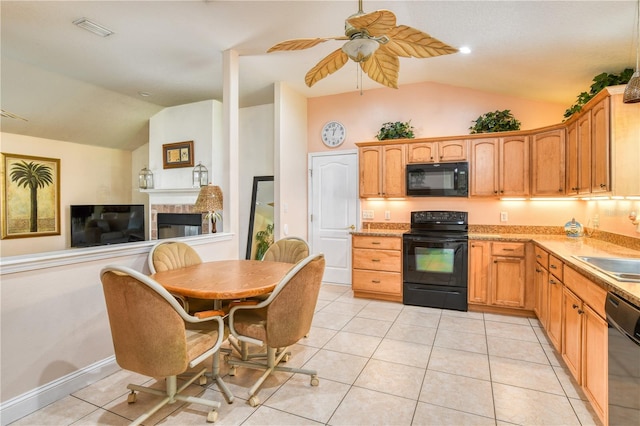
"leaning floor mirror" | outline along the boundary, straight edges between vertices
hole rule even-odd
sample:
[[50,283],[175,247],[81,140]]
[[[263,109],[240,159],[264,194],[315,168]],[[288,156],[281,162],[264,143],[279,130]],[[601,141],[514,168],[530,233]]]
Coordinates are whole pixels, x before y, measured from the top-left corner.
[[253,186],[250,217],[249,221],[246,259],[250,259],[261,260],[267,248],[273,243],[274,219],[274,176],[255,176],[253,182]]

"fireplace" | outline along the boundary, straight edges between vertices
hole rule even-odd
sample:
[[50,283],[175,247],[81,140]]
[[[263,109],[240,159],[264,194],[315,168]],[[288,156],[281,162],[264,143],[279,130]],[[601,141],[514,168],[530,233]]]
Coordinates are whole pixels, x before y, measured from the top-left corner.
[[151,217],[150,230],[152,240],[162,239],[204,234],[209,233],[209,226],[208,221],[204,219],[204,214],[193,212],[193,204],[151,204]]
[[168,213],[158,213],[157,218],[157,223],[158,239],[163,239],[199,235],[202,233],[202,214]]

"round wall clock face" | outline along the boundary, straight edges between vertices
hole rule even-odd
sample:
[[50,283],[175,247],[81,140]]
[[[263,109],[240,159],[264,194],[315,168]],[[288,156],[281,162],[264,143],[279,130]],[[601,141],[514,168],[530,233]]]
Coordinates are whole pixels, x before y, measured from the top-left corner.
[[344,126],[340,123],[336,121],[330,121],[323,126],[322,133],[322,140],[325,145],[329,147],[336,147],[340,145],[344,142],[346,135],[346,130]]

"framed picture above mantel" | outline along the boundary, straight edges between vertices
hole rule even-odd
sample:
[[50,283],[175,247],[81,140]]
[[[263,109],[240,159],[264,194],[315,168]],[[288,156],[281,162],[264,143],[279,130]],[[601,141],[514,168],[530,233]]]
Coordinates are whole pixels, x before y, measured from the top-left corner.
[[185,141],[176,143],[164,144],[162,145],[163,163],[163,168],[167,169],[173,168],[194,167],[194,145],[193,141]]

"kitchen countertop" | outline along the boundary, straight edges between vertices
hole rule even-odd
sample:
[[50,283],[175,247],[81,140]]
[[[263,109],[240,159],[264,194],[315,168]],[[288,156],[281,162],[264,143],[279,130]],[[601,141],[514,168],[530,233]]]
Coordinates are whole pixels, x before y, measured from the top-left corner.
[[[565,265],[577,271],[599,285],[606,290],[617,294],[640,307],[640,283],[624,282],[616,280],[572,256],[640,258],[640,251],[612,243],[588,237],[570,238],[563,235],[529,234],[517,234],[507,233],[503,234],[469,233],[469,240],[533,242],[563,261]],[[352,232],[353,235],[366,236],[395,236],[400,237],[409,229],[370,229]]]

